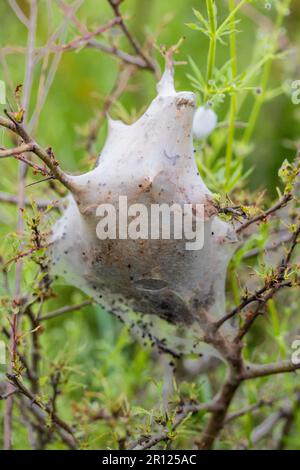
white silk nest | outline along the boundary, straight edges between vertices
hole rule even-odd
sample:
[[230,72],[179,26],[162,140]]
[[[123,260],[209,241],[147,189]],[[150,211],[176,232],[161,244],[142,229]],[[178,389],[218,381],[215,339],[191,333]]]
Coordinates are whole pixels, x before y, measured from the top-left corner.
[[[218,218],[211,194],[199,174],[194,157],[192,131],[195,102],[194,94],[190,92],[176,92],[173,81],[173,69],[167,68],[157,87],[158,93],[144,114],[132,126],[109,119],[109,130],[107,139],[96,166],[93,170],[79,176],[71,176],[75,188],[69,198],[69,204],[63,215],[53,227],[51,238],[51,268],[53,273],[61,276],[69,283],[77,287],[124,321],[134,332],[165,350],[169,348],[179,354],[193,351],[198,354],[211,349],[210,345],[202,343],[207,321],[216,320],[225,314],[225,283],[227,267],[236,247],[236,239],[234,227]],[[120,195],[127,196],[128,204],[142,203],[148,207],[153,203],[204,204],[204,245],[201,250],[189,251],[185,249],[185,240],[150,240],[111,239],[101,240],[96,235],[97,222],[96,209],[100,204],[109,203],[117,206]],[[230,328],[224,326],[221,331],[225,335],[231,335]],[[197,128],[201,130],[208,127],[198,119]]]

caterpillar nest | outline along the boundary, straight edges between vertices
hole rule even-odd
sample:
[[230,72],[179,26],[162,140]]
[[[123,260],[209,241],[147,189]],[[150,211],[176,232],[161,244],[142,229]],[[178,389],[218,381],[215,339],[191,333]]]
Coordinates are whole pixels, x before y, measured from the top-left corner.
[[[225,314],[225,282],[227,267],[236,247],[235,229],[218,217],[210,192],[199,175],[194,157],[192,131],[195,108],[195,98],[192,92],[176,92],[173,81],[173,70],[168,66],[157,86],[158,94],[143,115],[131,125],[109,119],[109,129],[107,139],[95,168],[84,174],[71,177],[74,189],[68,198],[68,206],[63,215],[53,227],[50,252],[52,272],[63,277],[67,282],[77,287],[128,324],[135,334],[139,334],[163,350],[171,350],[177,355],[193,351],[198,354],[211,350],[216,353],[210,344],[205,344],[206,328],[209,322],[216,320]],[[118,236],[114,239],[98,239],[97,226],[99,219],[97,212],[98,205],[109,204],[116,208],[116,214],[120,215],[119,196],[127,196],[127,205],[142,204],[149,209],[154,204],[203,205],[203,248],[198,250],[186,250],[186,239],[164,239],[160,231],[158,239],[124,239]],[[230,335],[230,328],[223,326],[220,332],[224,335]],[[194,122],[199,134],[205,123]],[[205,119],[205,112],[201,111],[201,119]]]

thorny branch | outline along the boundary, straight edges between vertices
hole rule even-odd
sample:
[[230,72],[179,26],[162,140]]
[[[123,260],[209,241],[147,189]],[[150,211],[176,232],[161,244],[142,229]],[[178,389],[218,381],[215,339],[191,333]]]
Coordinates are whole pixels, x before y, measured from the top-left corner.
[[10,374],[6,374],[9,380],[15,387],[19,392],[19,393],[23,395],[30,400],[31,405],[35,405],[50,416],[55,426],[60,428],[68,434],[72,443],[74,448],[76,449],[77,441],[74,435],[74,429],[70,426],[64,421],[53,411],[53,407],[51,405],[42,403],[41,401],[37,399],[33,393],[29,390],[26,387],[20,380],[17,376]]
[[[44,210],[50,207],[57,208],[59,208],[60,204],[61,203],[57,200],[35,200],[35,203],[38,209]],[[18,204],[18,198],[14,195],[3,192],[0,192],[0,202],[14,205]],[[32,207],[32,202],[29,198],[25,198],[24,204],[28,207]]]
[[[153,59],[149,59],[145,54],[135,38],[130,32],[125,24],[124,20],[119,11],[119,6],[116,1],[112,7],[118,20],[117,21],[131,44],[137,55],[132,55],[120,49],[114,45],[110,45],[100,41],[92,37],[85,42],[85,47],[96,49],[108,54],[115,56],[123,62],[127,64],[136,66],[142,69],[147,69],[156,73],[158,68],[156,63]],[[57,3],[64,13],[69,15],[71,20],[83,37],[85,37],[90,34],[87,28],[76,16],[71,7],[62,0],[57,0]]]
[[70,50],[74,50],[83,47],[88,44],[90,40],[94,37],[102,34],[113,26],[120,23],[121,19],[117,17],[111,20],[106,24],[99,27],[94,31],[85,33],[81,36],[77,37],[69,42],[65,44],[58,46],[53,46],[51,50],[57,52]]
[[44,162],[51,172],[52,176],[58,180],[68,189],[72,191],[73,187],[72,182],[70,177],[60,169],[58,162],[54,156],[53,152],[51,148],[43,149],[27,132],[23,124],[14,119],[11,112],[7,112],[8,120],[0,116],[0,126],[7,128],[23,140],[24,144],[16,149],[0,151],[0,152],[4,152],[4,155],[0,155],[1,156],[15,155],[16,154],[24,153],[24,145],[26,145],[27,151],[29,150],[37,156]]
[[[226,322],[242,311],[247,306],[254,302],[258,302],[258,309],[259,309],[281,289],[287,287],[291,287],[299,285],[298,281],[294,282],[287,279],[287,270],[293,253],[297,244],[300,233],[300,224],[295,230],[291,237],[289,250],[278,267],[274,275],[266,279],[264,286],[251,295],[246,295],[242,302],[229,313],[219,320],[216,324],[217,328],[221,326]],[[251,325],[246,327],[246,332],[252,324],[252,316],[246,320],[251,321]],[[258,315],[259,310],[257,310],[254,315]]]
[[158,69],[154,61],[149,59],[144,52],[141,47],[136,38],[132,35],[127,26],[120,12],[119,8],[122,1],[118,0],[108,0],[109,3],[114,12],[116,17],[120,19],[120,26],[124,34],[127,38],[129,42],[132,46],[138,56],[139,56],[143,59],[145,63],[147,68],[148,68],[154,72]]
[[273,206],[266,211],[250,219],[243,224],[239,226],[235,232],[240,233],[246,229],[251,225],[261,221],[267,220],[267,218],[281,209],[287,205],[291,200],[293,196],[292,193],[288,193],[283,196],[281,200],[279,201]]

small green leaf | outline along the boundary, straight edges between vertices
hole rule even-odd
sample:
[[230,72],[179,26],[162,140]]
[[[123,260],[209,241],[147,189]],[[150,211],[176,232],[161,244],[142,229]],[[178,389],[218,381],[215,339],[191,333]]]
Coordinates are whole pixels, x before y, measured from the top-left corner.
[[49,379],[49,377],[47,376],[43,376],[39,378],[39,383],[41,387],[45,386],[47,383]]
[[185,25],[191,29],[203,32],[205,34],[206,32],[202,27],[196,24],[192,23],[185,23]]
[[201,13],[197,10],[193,8],[193,10],[194,14],[199,21],[206,26],[208,25],[208,22],[207,21]]

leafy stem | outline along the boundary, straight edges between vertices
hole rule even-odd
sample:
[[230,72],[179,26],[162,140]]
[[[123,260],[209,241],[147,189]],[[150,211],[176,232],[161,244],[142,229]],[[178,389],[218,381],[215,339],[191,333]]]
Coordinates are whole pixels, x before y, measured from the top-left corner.
[[267,91],[267,87],[269,80],[272,65],[276,50],[278,37],[285,15],[285,13],[289,6],[291,0],[285,0],[278,12],[274,30],[271,41],[270,57],[265,63],[262,73],[260,85],[260,89],[262,90],[261,94],[257,96],[249,118],[248,126],[245,131],[243,137],[243,142],[245,145],[249,143],[255,128],[256,123],[262,106],[266,98]]
[[216,10],[214,0],[206,0],[207,10],[209,22],[210,32],[210,40],[208,56],[207,67],[207,84],[209,88],[209,82],[212,80],[214,67],[215,63],[216,51],[217,36],[216,32],[217,26]]
[[[226,186],[228,186],[231,174],[231,166],[233,150],[233,146],[235,129],[235,120],[237,104],[237,100],[236,93],[231,93],[230,113],[229,128],[227,145],[226,152],[226,161],[225,165],[226,181]],[[231,64],[231,68],[232,80],[236,79],[237,73],[237,59],[236,48],[235,25],[235,17],[233,13],[236,9],[234,0],[230,0],[229,3],[230,13],[229,17],[231,18],[230,23],[230,46]]]
[[[249,2],[249,0],[241,0],[239,4],[236,6],[235,6],[233,1],[230,0],[230,13],[219,27],[217,30],[217,35],[219,36],[223,32],[227,25],[233,21],[234,22],[235,15],[246,2]],[[232,5],[232,9],[231,7]]]

